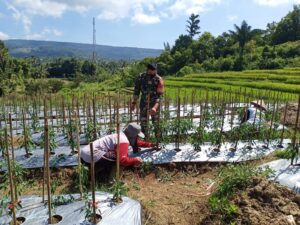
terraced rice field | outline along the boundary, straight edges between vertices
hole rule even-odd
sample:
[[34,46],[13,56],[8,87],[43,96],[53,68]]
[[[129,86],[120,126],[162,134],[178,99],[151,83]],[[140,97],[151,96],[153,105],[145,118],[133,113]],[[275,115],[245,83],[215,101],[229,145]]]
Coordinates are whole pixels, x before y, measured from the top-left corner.
[[294,68],[292,69],[270,70],[253,70],[237,72],[218,72],[208,73],[192,74],[181,77],[168,77],[165,82],[167,89],[167,91],[172,92],[176,89],[181,88],[186,88],[188,92],[191,89],[204,89],[216,91],[216,90],[225,91],[236,93],[251,93],[258,96],[261,95],[267,95],[276,96],[277,93],[282,92],[279,96],[281,98],[292,99],[296,99],[298,94],[300,91],[300,68]]

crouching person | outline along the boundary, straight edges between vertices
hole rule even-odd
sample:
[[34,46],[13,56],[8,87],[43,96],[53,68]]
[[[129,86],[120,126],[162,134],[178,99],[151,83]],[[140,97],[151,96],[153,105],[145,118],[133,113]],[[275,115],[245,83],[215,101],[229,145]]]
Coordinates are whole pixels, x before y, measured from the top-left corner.
[[[96,173],[99,172],[110,179],[114,176],[115,168],[118,143],[118,137],[117,133],[105,136],[93,142],[93,148],[95,167]],[[134,123],[129,123],[120,134],[120,166],[123,167],[139,165],[143,162],[141,158],[137,157],[128,157],[128,151],[130,145],[134,148],[143,147],[155,147],[155,144],[148,142],[142,141],[141,138],[144,138],[144,134],[141,132],[141,128],[138,124]],[[91,162],[90,146],[88,145],[81,150],[81,161],[89,166]]]

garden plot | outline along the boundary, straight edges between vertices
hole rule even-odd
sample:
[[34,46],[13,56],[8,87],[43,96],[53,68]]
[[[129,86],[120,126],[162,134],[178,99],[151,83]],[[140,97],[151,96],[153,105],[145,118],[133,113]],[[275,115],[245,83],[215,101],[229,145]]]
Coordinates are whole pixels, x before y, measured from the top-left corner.
[[[231,152],[230,149],[234,145],[230,143],[226,143],[222,145],[219,152],[214,152],[214,146],[208,143],[202,146],[201,147],[202,151],[195,151],[192,145],[188,144],[180,145],[181,152],[175,151],[175,144],[170,144],[166,145],[164,149],[160,151],[154,151],[144,150],[137,154],[131,154],[131,156],[140,156],[143,160],[152,162],[155,164],[163,164],[173,162],[238,162],[258,159],[269,154],[273,152],[277,149],[278,141],[277,140],[270,142],[269,149],[263,147],[264,143],[260,141],[254,141],[254,144],[251,149],[246,148],[248,143],[242,142],[238,144],[238,148],[235,152]],[[283,139],[283,148],[287,147],[292,140],[287,139]]]
[[[102,225],[142,225],[142,217],[141,213],[142,208],[140,203],[127,197],[122,197],[123,201],[122,203],[115,203],[111,200],[113,195],[106,193],[100,192],[96,192],[96,201],[99,206],[98,210],[100,209],[102,220],[97,224]],[[23,208],[18,211],[17,216],[19,217],[23,217],[27,220],[21,224],[28,225],[35,225],[48,224],[47,220],[48,218],[48,210],[44,203],[42,203],[42,197],[34,196],[30,196],[26,197],[20,197],[22,203]],[[62,218],[61,222],[58,223],[61,225],[85,225],[92,224],[85,219],[85,201],[75,201],[65,205],[60,205],[55,208],[55,213],[61,216]],[[0,225],[8,225],[12,218],[6,215],[0,218]],[[68,198],[71,196],[75,199],[79,199],[79,194],[68,195],[63,197]]]
[[[273,161],[263,165],[262,167],[267,167],[273,170],[273,172],[269,178],[269,179],[279,183],[282,185],[286,186],[295,191],[299,193],[300,193],[300,168],[299,164],[293,165],[291,165],[291,160],[284,159],[280,159],[280,160]],[[300,163],[299,162],[300,158],[298,157],[296,162]]]
[[[28,159],[25,155],[25,151],[24,149],[20,149],[16,151],[15,152],[15,161],[19,164],[24,168],[43,168],[44,164],[44,149],[38,148],[32,152],[33,155],[29,158]],[[76,166],[78,163],[78,156],[76,155],[72,155],[71,153],[71,149],[68,147],[58,147],[55,151],[55,155],[51,155],[49,161],[51,167],[61,167]],[[1,156],[0,161],[4,160]],[[6,167],[4,167],[3,170],[6,170]]]

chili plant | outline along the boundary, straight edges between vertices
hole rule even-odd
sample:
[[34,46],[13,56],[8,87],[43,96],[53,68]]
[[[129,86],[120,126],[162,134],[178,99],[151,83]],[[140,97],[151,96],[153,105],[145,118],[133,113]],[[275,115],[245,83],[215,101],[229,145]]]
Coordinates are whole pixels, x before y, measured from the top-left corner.
[[99,220],[95,222],[99,222],[101,218],[101,212],[99,206],[98,207],[99,201],[95,201],[93,204],[93,202],[89,197],[89,196],[86,192],[83,196],[83,198],[85,202],[85,207],[81,209],[81,213],[82,212],[84,211],[85,215],[85,219],[91,222],[93,221],[93,217],[98,215],[96,215],[94,215],[93,210],[94,206],[96,209],[96,214],[97,214],[98,211],[99,218],[95,218]]
[[88,143],[93,141],[94,133],[94,127],[92,119],[88,118],[86,124],[87,122],[85,130],[85,136]]
[[71,119],[67,125],[67,129],[68,143],[72,150],[72,154],[74,152],[74,148],[75,149],[77,144],[76,143],[76,125],[75,121],[72,121]]
[[[50,125],[48,128],[49,142],[49,146],[50,154],[55,154],[55,149],[58,147],[55,138],[56,140],[56,135],[54,130]],[[42,146],[46,145],[45,144],[45,135],[46,134],[42,133]]]
[[125,195],[127,193],[127,189],[123,182],[115,180],[114,181],[113,185],[110,189],[111,193],[112,191],[113,196],[112,200],[115,202],[119,202],[118,203],[123,201],[122,199],[122,195]]
[[23,131],[23,141],[20,147],[23,148],[25,148],[28,153],[31,154],[33,149],[36,147],[36,146],[32,138],[32,136],[30,132],[30,129],[26,127]]
[[30,113],[31,119],[31,128],[35,133],[39,131],[40,130],[40,126],[39,119],[38,115],[36,111],[32,111],[34,112]]

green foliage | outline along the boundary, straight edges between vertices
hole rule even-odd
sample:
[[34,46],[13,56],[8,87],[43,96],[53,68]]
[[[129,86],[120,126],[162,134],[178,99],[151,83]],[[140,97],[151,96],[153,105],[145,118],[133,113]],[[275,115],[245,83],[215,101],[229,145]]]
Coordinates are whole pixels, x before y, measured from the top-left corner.
[[109,188],[109,189],[112,193],[113,194],[113,198],[112,198],[113,200],[118,202],[118,201],[122,200],[122,195],[126,195],[126,194],[128,190],[124,183],[120,181],[114,180],[112,187]]
[[294,159],[297,155],[297,150],[298,146],[297,145],[294,149],[291,144],[287,149],[283,150],[276,150],[275,155],[277,157],[283,159]]
[[[72,121],[69,121],[66,128],[67,128],[68,143],[72,150],[73,151],[76,147],[77,146],[76,141],[76,124],[74,120],[70,120]],[[79,127],[79,124],[78,125]]]
[[71,194],[69,195],[67,196],[69,197],[62,196],[64,195],[55,196],[52,200],[52,204],[55,208],[57,206],[66,205],[72,203],[76,200],[75,199]]
[[272,35],[272,43],[274,44],[278,44],[290,41],[293,41],[300,40],[300,5],[294,5],[294,7],[292,11],[288,13],[285,17],[281,19],[281,21],[277,24],[274,26],[276,27],[274,32]]
[[154,167],[154,166],[153,162],[144,161],[140,166],[140,173],[142,177],[144,177],[148,174],[149,174],[153,171]]
[[193,38],[195,35],[200,34],[200,28],[199,23],[200,25],[199,15],[197,14],[198,15],[194,14],[191,14],[188,21],[187,22],[188,26],[187,24],[187,28],[186,30],[191,38]]
[[85,128],[85,137],[88,143],[93,141],[94,137],[94,127],[93,122],[91,118],[88,118],[87,120],[87,124]]
[[32,136],[29,128],[27,126],[24,131],[23,129],[23,141],[20,147],[21,148],[23,148],[27,149],[27,150],[30,154],[32,151],[36,146],[32,138]]
[[[54,129],[50,126],[48,126],[49,146],[49,150],[51,154],[55,153],[55,149],[58,147],[55,139],[56,137],[56,135]],[[45,136],[44,131],[41,136],[42,138],[42,146],[45,146]]]
[[231,199],[237,191],[241,191],[248,187],[251,183],[253,177],[260,176],[266,176],[271,172],[268,170],[264,170],[248,164],[230,164],[220,168],[217,177],[217,182],[218,186],[216,191],[212,195],[209,199],[208,205],[211,212],[213,213],[217,213],[222,215],[224,221],[228,222],[232,222],[232,221],[239,210],[237,206],[230,202]]

